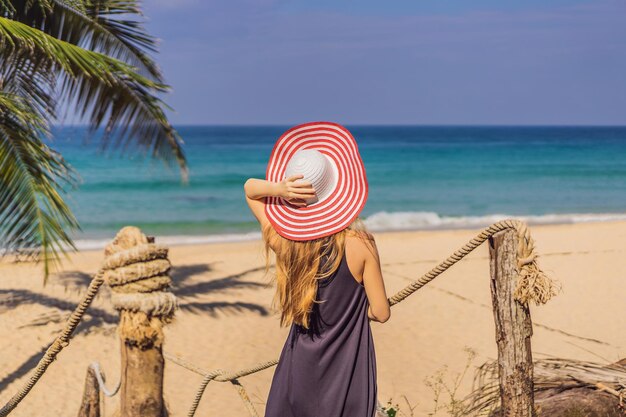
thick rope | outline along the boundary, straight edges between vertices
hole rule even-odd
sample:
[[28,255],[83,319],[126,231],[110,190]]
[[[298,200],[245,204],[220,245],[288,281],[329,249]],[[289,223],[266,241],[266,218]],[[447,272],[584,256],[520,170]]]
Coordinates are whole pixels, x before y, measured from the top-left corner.
[[[106,266],[113,266],[105,271],[105,280],[112,290],[111,299],[115,310],[141,311],[149,315],[161,317],[165,319],[170,318],[174,313],[177,307],[176,297],[169,291],[171,284],[169,273],[171,267],[168,257],[168,249],[152,243],[140,243],[125,250],[115,239],[113,244],[107,246],[107,253]],[[148,239],[136,228],[126,227],[119,232],[116,239],[132,236],[137,239]]]
[[232,382],[232,381],[261,371],[276,365],[278,361],[274,360],[258,363],[252,367],[243,369],[233,373],[228,373],[222,370],[217,370],[209,372],[179,357],[164,352],[164,358],[188,370],[203,376],[216,374],[210,379],[219,382]]
[[236,386],[241,397],[252,416],[256,416],[257,414],[245,390],[238,380],[240,378],[269,368],[276,365],[278,361],[276,360],[260,363],[250,368],[243,369],[234,373],[227,373],[226,371],[219,369],[209,372],[185,360],[170,354],[164,352],[164,358],[186,369],[204,377],[194,397],[192,404],[188,413],[188,417],[194,416],[207,386],[211,381],[222,382],[230,382]]
[[54,361],[59,352],[68,345],[71,337],[87,309],[93,300],[104,281],[102,270],[96,274],[91,282],[85,295],[79,304],[70,316],[63,330],[46,351],[29,379],[24,385],[0,410],[0,417],[5,417],[16,407],[31,390],[45,372],[50,364]]
[[[556,294],[556,284],[542,272],[536,263],[537,255],[535,251],[534,241],[526,224],[517,220],[508,219],[495,223],[484,229],[466,244],[428,272],[388,299],[390,306],[396,305],[440,275],[498,232],[510,229],[516,230],[518,237],[518,247],[517,252],[519,276],[514,296],[517,301],[523,304],[532,301],[536,304],[544,304]],[[205,377],[198,388],[187,417],[194,417],[196,411],[200,401],[210,381],[227,382],[233,382],[240,378],[274,366],[278,363],[277,359],[260,363],[252,367],[228,374],[221,370],[216,370],[208,372],[182,359],[172,355],[164,354],[164,358]],[[242,396],[246,405],[250,410],[251,402]],[[251,412],[251,416],[256,416],[256,411]]]
[[442,262],[418,279],[414,281],[389,299],[390,306],[392,306],[402,301],[451,267],[495,234],[508,229],[516,229],[518,236],[518,266],[520,270],[520,275],[514,295],[516,300],[524,304],[531,300],[537,304],[544,304],[556,294],[556,284],[546,276],[536,263],[537,254],[535,252],[534,241],[526,224],[520,221],[509,219],[497,222],[484,229],[476,236]]
[[259,416],[250,399],[244,387],[239,381],[235,379],[230,382],[235,386],[251,417],[259,417]]
[[95,375],[100,389],[106,397],[112,397],[116,395],[119,391],[121,387],[121,377],[113,390],[109,390],[106,386],[102,372],[100,366],[99,362],[93,362],[89,367],[94,370]]

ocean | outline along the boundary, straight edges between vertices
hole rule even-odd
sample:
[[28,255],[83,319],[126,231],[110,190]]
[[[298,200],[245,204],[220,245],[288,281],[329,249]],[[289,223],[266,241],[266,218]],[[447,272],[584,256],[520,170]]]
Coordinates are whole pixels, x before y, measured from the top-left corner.
[[[581,222],[626,219],[626,127],[477,127],[347,126],[356,138],[366,168],[370,189],[369,199],[362,215],[372,231],[480,227],[506,217],[520,217],[532,224]],[[79,186],[66,195],[83,229],[74,236],[80,248],[99,248],[124,225],[135,225],[168,244],[210,242],[259,238],[258,226],[246,206],[242,187],[248,177],[264,178],[266,163],[274,142],[288,126],[182,126],[177,129],[184,139],[190,172],[189,184],[182,184],[178,170],[132,153],[102,152],[95,137],[88,141],[87,131],[81,127],[54,128],[52,144],[77,171],[81,178]]]

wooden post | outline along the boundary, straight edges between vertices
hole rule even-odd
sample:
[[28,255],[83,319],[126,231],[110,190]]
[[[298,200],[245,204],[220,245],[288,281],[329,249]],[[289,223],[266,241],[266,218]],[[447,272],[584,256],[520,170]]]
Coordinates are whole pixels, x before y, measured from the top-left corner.
[[[112,289],[112,302],[120,314],[119,333],[121,340],[121,362],[120,417],[164,417],[167,413],[163,398],[164,362],[162,347],[164,337],[163,326],[173,316],[173,308],[166,311],[155,307],[160,303],[159,299],[167,295],[166,300],[170,300],[175,297],[166,289],[172,284],[168,274],[169,262],[166,258],[161,260],[137,261],[144,264],[139,269],[145,276],[140,279],[133,278],[124,283],[125,277],[133,275],[124,271],[116,271],[117,277],[108,281]],[[138,245],[153,243],[153,238],[148,238],[136,227],[125,227],[118,234],[114,240],[105,250],[105,255],[110,256]],[[163,271],[162,261],[166,262],[167,266]]]
[[498,364],[502,417],[535,417],[533,386],[533,366],[531,350],[532,323],[528,307],[515,300],[513,296],[519,275],[517,260],[518,237],[515,230],[510,229],[495,234],[489,241],[491,284],[491,291],[495,323],[498,354]]
[[[121,332],[121,372],[122,377],[121,382],[120,417],[161,417],[165,415],[163,396],[164,361],[161,343],[156,344],[157,338],[162,339],[162,335],[156,335],[150,321],[144,313],[139,312],[121,311],[121,322],[134,322],[136,332],[132,338],[128,338]],[[143,337],[137,338],[137,334],[145,333]]]
[[100,391],[96,375],[94,369],[90,366],[87,370],[83,395],[82,402],[78,413],[78,417],[100,417]]

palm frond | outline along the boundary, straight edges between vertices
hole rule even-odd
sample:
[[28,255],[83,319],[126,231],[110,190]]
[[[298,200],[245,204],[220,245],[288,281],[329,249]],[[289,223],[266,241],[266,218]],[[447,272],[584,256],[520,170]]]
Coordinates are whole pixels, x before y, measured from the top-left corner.
[[0,243],[3,249],[10,251],[28,250],[34,252],[44,265],[44,277],[48,276],[50,267],[58,261],[60,253],[64,253],[65,249],[74,247],[68,232],[78,229],[78,224],[71,211],[64,201],[61,195],[65,187],[76,183],[76,175],[60,155],[42,142],[41,138],[48,134],[46,121],[19,96],[0,92]]
[[[591,362],[555,358],[534,361],[534,393],[555,388],[562,390],[578,388],[608,389],[619,396],[626,393],[626,366],[618,364],[611,364],[607,365]],[[500,394],[498,382],[498,366],[496,362],[487,362],[479,367],[475,376],[473,391],[463,400],[467,407],[465,410],[467,415],[488,415],[500,406]]]
[[66,189],[76,183],[76,174],[60,155],[43,142],[49,135],[48,122],[56,118],[57,103],[63,101],[76,108],[83,118],[89,120],[93,131],[105,126],[104,144],[125,148],[134,147],[169,162],[176,161],[186,181],[186,160],[181,147],[181,139],[169,123],[163,110],[166,106],[157,96],[169,89],[149,54],[155,50],[155,39],[149,36],[138,19],[140,10],[135,0],[0,0],[0,248],[10,251],[29,251],[43,261],[45,276],[67,248],[74,248],[69,232],[80,227],[62,197]]
[[0,0],[0,15],[2,15],[7,16],[12,14],[16,11],[10,0]]
[[[131,64],[141,67],[141,65],[156,79],[162,82],[162,73],[155,63],[147,53],[156,52],[156,39],[148,34],[142,22],[130,17],[142,15],[138,1],[98,0],[89,3],[86,9],[86,15],[100,28],[101,36],[93,36],[90,49],[99,50],[106,54],[111,55]],[[113,39],[119,41],[124,47],[116,47]],[[99,31],[94,27],[93,31],[94,35]],[[111,46],[106,45],[111,41]]]
[[0,47],[4,56],[30,51],[31,60],[37,64],[42,61],[49,60],[62,72],[63,78],[61,89],[64,96],[73,98],[83,116],[89,115],[93,130],[106,124],[107,139],[114,135],[117,139],[114,143],[123,147],[135,146],[163,160],[178,162],[183,178],[187,177],[186,159],[182,149],[182,142],[177,133],[169,123],[162,109],[164,105],[156,95],[167,90],[167,86],[137,73],[133,67],[118,60],[97,52],[89,51],[67,42],[59,40],[38,30],[16,21],[0,17]]
[[35,27],[56,38],[81,47],[113,57],[138,68],[162,83],[161,72],[149,53],[156,52],[156,40],[146,31],[142,21],[138,19],[141,12],[137,1],[121,0],[95,0],[91,1],[69,0],[45,0],[44,4],[38,5],[23,1],[13,1],[12,5],[15,12],[10,15],[11,19]]
[[29,59],[28,54],[14,54],[6,58],[0,68],[0,90],[8,94],[12,94],[20,97],[29,104],[32,110],[46,120],[54,120],[56,116],[56,107],[57,103],[53,93],[57,78],[55,73],[52,69],[50,63],[45,61],[38,64]]

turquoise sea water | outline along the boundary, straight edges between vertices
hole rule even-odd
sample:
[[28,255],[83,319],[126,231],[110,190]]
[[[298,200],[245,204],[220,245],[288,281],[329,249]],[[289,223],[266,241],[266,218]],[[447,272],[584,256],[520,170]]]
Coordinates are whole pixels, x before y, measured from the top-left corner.
[[[370,188],[370,196],[363,214],[372,230],[387,230],[463,227],[476,227],[506,216],[521,216],[534,223],[557,223],[626,218],[626,127],[394,127],[348,126],[357,140],[366,167]],[[231,239],[256,230],[256,223],[248,211],[243,196],[242,185],[248,177],[264,177],[266,163],[274,142],[287,127],[237,127],[196,126],[179,128],[189,160],[190,180],[189,185],[182,185],[177,170],[165,168],[159,161],[146,161],[136,157],[103,154],[95,143],[85,143],[86,132],[83,128],[69,127],[55,129],[53,146],[75,167],[82,179],[81,185],[68,196],[83,229],[76,237],[85,247],[110,238],[121,227],[128,224],[138,225],[151,235],[166,236],[181,242]]]

